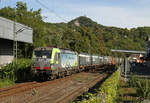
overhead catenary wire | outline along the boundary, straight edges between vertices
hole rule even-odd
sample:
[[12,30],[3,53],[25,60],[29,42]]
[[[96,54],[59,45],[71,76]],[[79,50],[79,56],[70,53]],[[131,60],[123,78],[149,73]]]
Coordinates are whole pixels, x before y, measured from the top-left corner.
[[66,22],[68,22],[68,21],[56,13],[52,10],[51,11],[48,7],[38,0],[36,0],[38,4],[39,4],[46,9],[51,13],[52,13],[57,17]]

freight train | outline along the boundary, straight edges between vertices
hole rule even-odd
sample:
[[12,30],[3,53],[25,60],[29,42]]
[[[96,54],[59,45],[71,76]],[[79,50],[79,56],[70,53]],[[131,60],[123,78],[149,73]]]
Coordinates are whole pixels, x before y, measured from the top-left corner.
[[48,47],[42,48],[44,47],[40,47],[35,49],[34,50],[34,62],[33,67],[34,75],[39,78],[42,79],[54,79],[58,77],[63,77],[67,75],[70,75],[74,73],[80,72],[84,70],[92,70],[90,69],[95,68],[98,66],[116,64],[116,63],[120,64],[121,63],[121,59],[119,58],[115,58],[108,56],[103,56],[87,54],[83,53],[79,54],[76,52],[72,51],[68,49],[58,48],[52,47]]

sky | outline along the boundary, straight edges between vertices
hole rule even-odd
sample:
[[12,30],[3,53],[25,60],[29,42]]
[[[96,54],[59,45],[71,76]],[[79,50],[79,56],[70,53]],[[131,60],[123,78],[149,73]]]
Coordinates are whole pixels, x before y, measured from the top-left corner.
[[[32,9],[37,10],[41,7],[42,11],[43,20],[47,22],[57,23],[60,22],[68,22],[80,16],[86,16],[90,18],[100,24],[107,26],[112,26],[124,28],[129,28],[127,29],[145,26],[150,26],[150,0],[37,0],[0,0],[0,8],[7,6],[15,7],[17,1],[22,1],[26,3],[29,9],[34,8]],[[42,3],[43,5],[39,4]]]

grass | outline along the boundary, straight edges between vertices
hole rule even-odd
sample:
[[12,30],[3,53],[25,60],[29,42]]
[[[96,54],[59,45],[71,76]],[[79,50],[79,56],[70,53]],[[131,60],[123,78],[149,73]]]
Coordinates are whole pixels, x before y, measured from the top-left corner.
[[145,102],[146,100],[149,101],[150,99],[150,81],[149,79],[140,77],[136,75],[131,75],[131,77],[130,77],[128,82],[123,82],[125,81],[121,80],[120,83],[118,91],[118,94],[117,103],[147,103]]
[[8,79],[0,79],[0,88],[4,88],[15,84],[14,82]]
[[138,103],[139,96],[138,98],[136,90],[137,89],[129,87],[129,84],[128,83],[123,81],[122,79],[120,82],[120,83],[118,91],[118,94],[117,103]]

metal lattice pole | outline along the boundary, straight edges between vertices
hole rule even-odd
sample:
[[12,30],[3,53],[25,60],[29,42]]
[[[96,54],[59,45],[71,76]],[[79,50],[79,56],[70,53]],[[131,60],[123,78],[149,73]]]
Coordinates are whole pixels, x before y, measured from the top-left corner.
[[13,37],[14,35],[13,48],[13,53],[15,60],[16,65],[17,63],[17,40],[16,27],[16,7],[15,9],[15,13],[14,26],[13,28],[14,30],[13,34],[14,33]]

